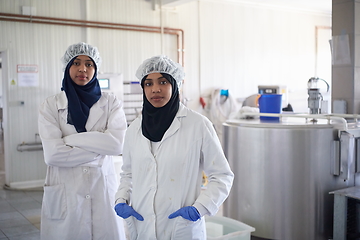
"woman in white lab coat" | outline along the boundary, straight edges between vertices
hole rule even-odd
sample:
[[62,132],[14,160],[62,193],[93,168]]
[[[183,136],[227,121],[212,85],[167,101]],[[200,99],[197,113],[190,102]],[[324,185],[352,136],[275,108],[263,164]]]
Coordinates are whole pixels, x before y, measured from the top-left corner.
[[127,126],[122,104],[114,95],[101,92],[97,78],[97,70],[101,60],[97,48],[85,43],[80,43],[69,46],[62,60],[65,67],[61,93],[46,99],[40,108],[39,119],[39,131],[44,151],[44,158],[47,165],[47,173],[45,182],[41,218],[41,240],[56,240],[125,239],[123,222],[119,220],[114,210],[115,195],[118,185],[113,161],[111,155],[121,155],[125,133]]
[[[128,225],[131,239],[144,240],[183,240],[195,239],[206,240],[206,232],[204,215],[214,215],[227,197],[231,188],[234,176],[224,155],[221,145],[211,122],[205,117],[185,107],[179,100],[179,86],[185,76],[182,67],[165,56],[156,56],[144,61],[135,75],[140,79],[144,94],[142,114],[128,128],[125,139],[123,157],[123,164],[119,189],[117,193],[115,210],[120,217],[124,218]],[[206,188],[202,189],[203,170],[208,177],[209,181]]]

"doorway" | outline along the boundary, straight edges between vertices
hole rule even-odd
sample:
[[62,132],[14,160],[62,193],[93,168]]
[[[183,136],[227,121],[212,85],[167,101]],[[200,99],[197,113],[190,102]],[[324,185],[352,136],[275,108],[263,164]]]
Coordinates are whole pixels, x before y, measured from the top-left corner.
[[2,99],[3,93],[3,87],[2,89],[3,83],[2,79],[3,81],[2,74],[3,76],[2,65],[3,67],[1,53],[0,51],[0,186],[4,186],[5,184],[5,167],[4,148],[4,143],[3,124],[3,103]]

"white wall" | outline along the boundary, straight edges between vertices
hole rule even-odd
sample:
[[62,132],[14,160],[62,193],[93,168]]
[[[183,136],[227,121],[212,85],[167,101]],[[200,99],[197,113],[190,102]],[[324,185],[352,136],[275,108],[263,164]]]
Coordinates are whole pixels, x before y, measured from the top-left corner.
[[[186,60],[187,72],[193,74],[187,82],[194,81],[194,84],[188,84],[184,92],[194,100],[188,104],[195,109],[198,104],[199,94],[206,94],[210,88],[217,87],[228,89],[237,98],[243,98],[258,92],[257,85],[286,85],[290,92],[301,92],[304,103],[296,111],[307,111],[307,82],[309,78],[315,75],[316,57],[316,26],[325,26],[330,27],[331,17],[312,13],[277,9],[251,5],[237,4],[232,1],[201,1],[182,5],[178,7],[182,25],[185,30],[186,46],[185,56]],[[327,40],[331,37],[331,31],[327,29],[329,38],[326,40],[322,39],[321,45],[330,55],[330,48]],[[329,55],[325,71],[328,75],[319,77],[325,78],[331,76],[331,64]],[[326,79],[331,82],[330,78]]]
[[[187,2],[179,6],[164,8],[161,12],[158,5],[154,10],[151,2],[143,0],[67,0],[57,1],[35,0],[0,0],[1,13],[21,14],[21,6],[31,6],[36,8],[36,15],[40,16],[152,26],[184,29],[185,42],[184,49],[184,66],[186,75],[183,93],[188,100],[188,107],[201,112],[199,97],[213,87],[228,88],[234,97],[242,98],[257,92],[257,85],[281,84],[286,85],[291,89],[306,91],[307,80],[315,74],[315,26],[330,26],[332,16],[319,14],[240,4],[224,0],[204,0]],[[177,39],[175,35],[119,30],[115,30],[5,21],[0,21],[0,51],[6,51],[8,56],[7,73],[7,87],[3,90],[8,92],[8,104],[7,123],[5,129],[8,143],[6,164],[8,185],[18,186],[27,182],[40,183],[45,175],[45,166],[41,152],[18,152],[15,147],[22,142],[34,142],[37,131],[37,114],[39,104],[47,97],[60,91],[62,76],[62,68],[60,59],[68,45],[81,41],[85,41],[98,47],[103,60],[100,71],[106,73],[121,73],[124,81],[136,81],[134,74],[139,65],[144,59],[157,54],[166,54],[174,59],[178,58]],[[17,64],[35,64],[39,66],[39,87],[22,87],[10,84],[13,79],[17,84],[17,75],[16,68]],[[23,106],[18,105],[18,101],[25,101]]]

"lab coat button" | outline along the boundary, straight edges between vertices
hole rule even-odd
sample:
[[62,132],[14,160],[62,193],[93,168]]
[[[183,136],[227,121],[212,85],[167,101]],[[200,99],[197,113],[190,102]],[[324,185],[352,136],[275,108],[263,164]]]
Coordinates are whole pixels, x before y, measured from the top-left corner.
[[88,172],[88,169],[84,168],[86,169],[83,169],[83,172],[86,173]]
[[90,195],[86,195],[85,197],[86,199],[90,199]]

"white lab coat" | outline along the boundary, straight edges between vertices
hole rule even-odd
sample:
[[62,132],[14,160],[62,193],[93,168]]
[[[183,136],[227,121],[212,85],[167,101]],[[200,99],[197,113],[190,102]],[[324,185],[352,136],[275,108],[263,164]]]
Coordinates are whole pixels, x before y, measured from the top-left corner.
[[[211,122],[205,117],[191,110],[180,104],[180,108],[174,120],[156,149],[151,150],[151,142],[142,135],[141,124],[141,116],[136,119],[129,127],[126,134],[123,155],[123,164],[119,189],[116,196],[118,202],[128,202],[145,220],[140,222],[133,217],[125,219],[128,224],[131,240],[185,240],[195,239],[206,240],[206,231],[204,217],[195,222],[179,217],[172,219],[168,219],[168,215],[185,206],[194,206],[198,209],[202,209],[201,215],[205,214],[214,215],[227,197],[231,188],[234,176],[224,155],[221,145]],[[205,189],[201,190],[203,170],[210,180]]]
[[91,107],[86,126],[87,132],[77,133],[73,125],[67,124],[68,104],[66,94],[62,92],[49,98],[40,106],[39,123],[39,131],[43,146],[45,163],[48,165],[45,183],[41,217],[41,240],[88,240],[93,239],[112,240],[125,239],[123,223],[114,210],[115,195],[118,185],[113,161],[111,155],[119,155],[122,151],[123,141],[127,126],[122,104],[113,94],[103,93],[100,99]]

